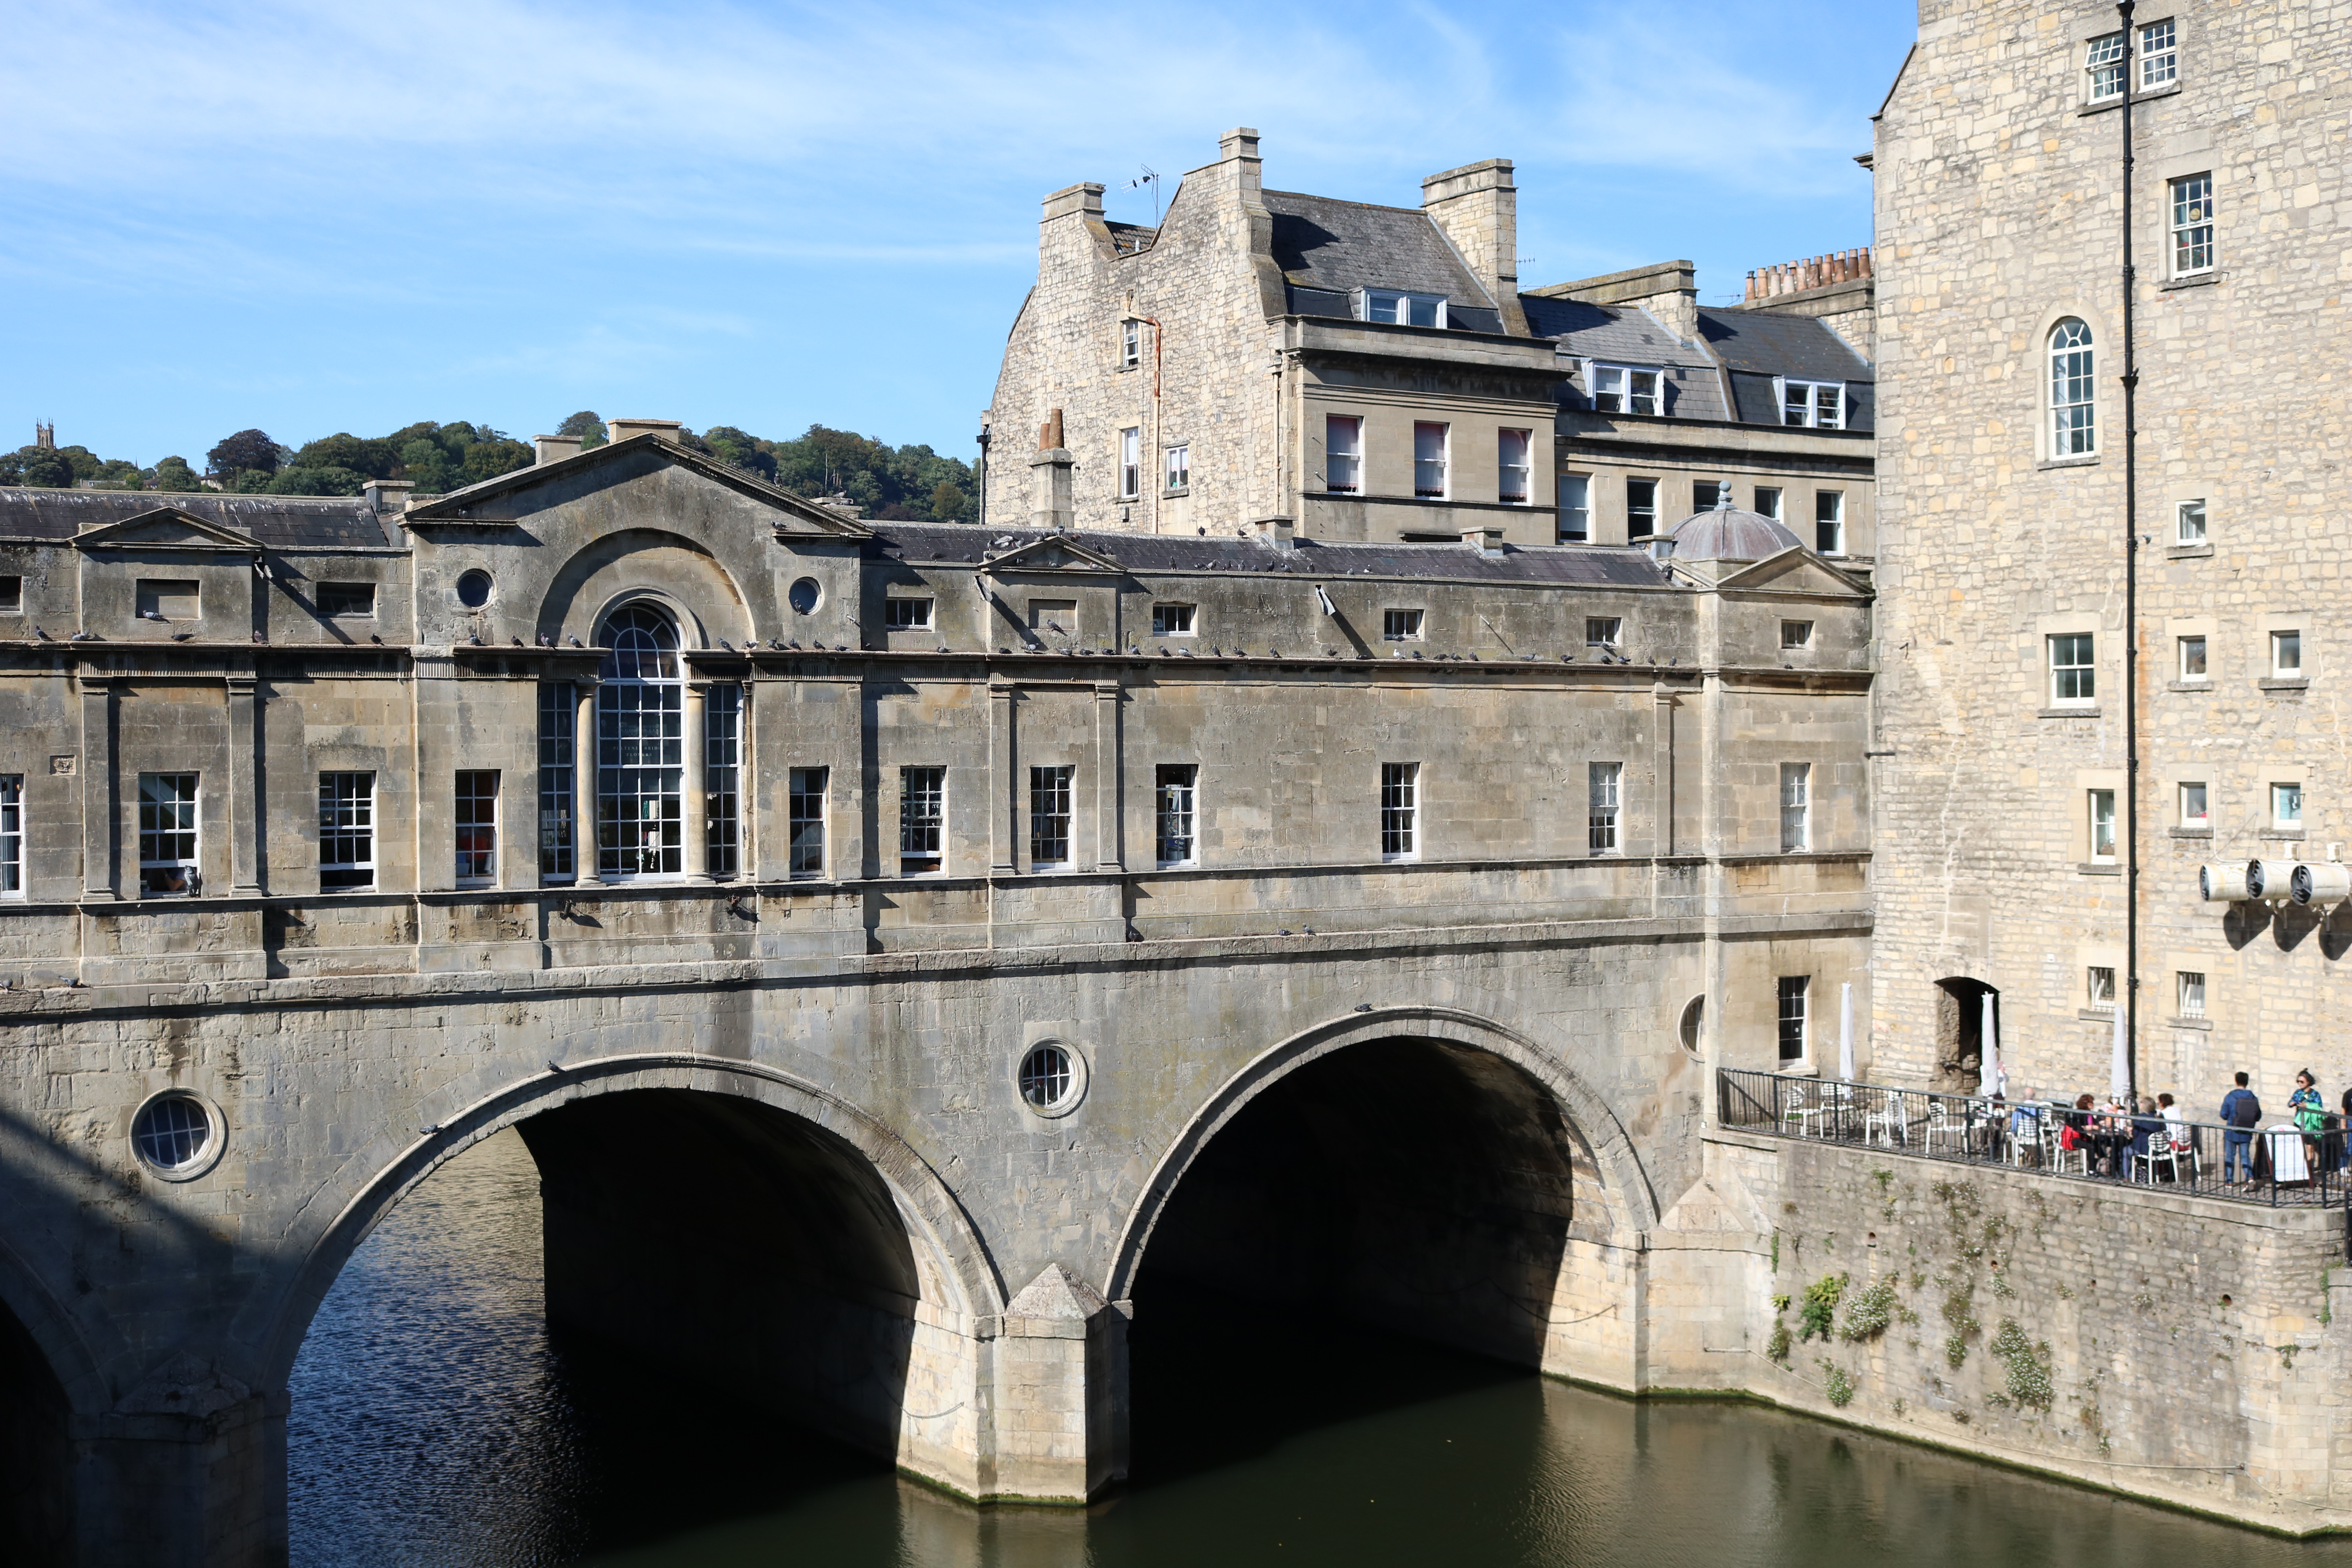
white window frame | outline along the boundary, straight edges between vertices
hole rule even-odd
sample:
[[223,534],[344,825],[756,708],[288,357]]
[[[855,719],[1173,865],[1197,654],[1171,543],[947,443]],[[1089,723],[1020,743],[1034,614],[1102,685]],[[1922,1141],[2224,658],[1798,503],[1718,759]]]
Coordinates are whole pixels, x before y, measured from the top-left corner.
[[1594,412],[1655,417],[1663,414],[1664,368],[1587,361],[1587,384]]
[[[1031,872],[1070,869],[1076,862],[1075,764],[1033,764],[1029,769],[1029,857]],[[1058,842],[1060,855],[1040,857],[1039,848]]]
[[2085,965],[2085,1005],[2091,1009],[2112,1011],[2116,1005],[2116,967],[2112,965]]
[[1412,861],[1420,858],[1418,763],[1384,763],[1381,764],[1380,791],[1381,859],[1385,862]]
[[2216,269],[2218,257],[2213,177],[2210,171],[2171,179],[2167,184],[2168,259],[2173,278],[2202,276]]
[[[2096,704],[2096,637],[2094,632],[2048,634],[2045,637],[2046,658],[2049,671],[2049,700],[2051,707],[2089,707]],[[2068,646],[2066,653],[2081,655],[2084,662],[2060,664],[2061,642],[2072,644],[2074,638],[2084,639],[2080,647]],[[2069,675],[2074,675],[2075,695],[2063,695],[2062,688]]]
[[2299,679],[2305,678],[2305,668],[2303,657],[2301,634],[2298,628],[2273,629],[2269,634],[2273,679]]
[[0,898],[23,899],[26,895],[24,864],[23,773],[0,774]]
[[[1198,763],[1161,763],[1155,767],[1154,795],[1155,861],[1160,868],[1199,866],[1198,817]],[[1182,853],[1171,856],[1169,852],[1171,847],[1181,847]]]
[[2304,787],[2300,782],[2285,783],[2273,782],[2270,786],[2272,819],[2274,828],[2299,830],[2304,826],[2305,810]]
[[2120,100],[2124,95],[2128,63],[2126,34],[2120,31],[2096,36],[2086,42],[2084,59],[2085,101],[2094,105]]
[[[1778,977],[1776,994],[1776,1058],[1782,1066],[1807,1063],[1811,1058],[1810,998],[1810,975]],[[1794,1023],[1796,1051],[1792,1055],[1788,1048],[1790,1024]]]
[[886,631],[931,631],[935,602],[933,597],[905,595],[886,595],[884,609],[884,625]]
[[2210,794],[2208,783],[2201,781],[2180,781],[2177,787],[2179,826],[2187,828],[2209,828],[2210,825]]
[[1152,635],[1156,637],[1189,637],[1196,636],[1197,606],[1190,603],[1164,602],[1152,605]]
[[1780,648],[1784,650],[1808,649],[1812,647],[1816,622],[1783,619],[1780,623]]
[[819,879],[824,878],[829,837],[829,767],[790,767],[787,775],[787,875],[793,879]]
[[[1450,500],[1451,458],[1451,426],[1449,422],[1416,421],[1413,426],[1413,493],[1417,499]],[[1433,445],[1434,457],[1425,455]],[[1428,482],[1434,478],[1434,487]]]
[[[947,769],[941,765],[902,765],[898,771],[899,876],[908,877],[943,874],[946,863],[944,847],[947,818],[946,801]],[[928,816],[909,810],[919,798],[932,808]],[[909,791],[908,784],[919,775],[923,787],[919,793]],[[910,837],[917,841],[910,850]]]
[[1140,471],[1140,426],[1127,426],[1118,430],[1118,494],[1117,499],[1123,501],[1130,501],[1139,499]]
[[2210,682],[2209,638],[2205,634],[2188,634],[2177,638],[2179,679],[2183,684]]
[[[1389,323],[1448,328],[1446,296],[1401,290],[1366,288],[1357,290],[1355,303],[1358,320]],[[1426,320],[1413,319],[1424,315]]]
[[1585,543],[1591,540],[1591,495],[1592,477],[1589,474],[1567,474],[1559,477],[1559,539],[1560,542]]
[[2046,338],[2049,457],[2054,460],[2097,455],[2098,449],[2095,339],[2086,321],[2069,316],[2053,324]]
[[2144,93],[2156,91],[2177,84],[2179,80],[2178,30],[2173,18],[2165,18],[2140,26],[2138,32],[2138,91]]
[[[374,787],[375,773],[363,770],[324,771],[319,774],[319,871],[321,894],[373,890],[377,882],[374,852],[378,840]],[[330,859],[331,847],[345,851],[344,858]],[[342,879],[330,884],[331,872]],[[348,852],[355,848],[362,852],[355,858]]]
[[2120,828],[2117,813],[2116,791],[2111,788],[2093,788],[2085,791],[2087,861],[2093,864],[2114,864],[2117,858],[2117,838]]
[[1331,494],[1362,494],[1363,434],[1364,419],[1362,416],[1326,415],[1326,490]]
[[1843,506],[1844,496],[1843,490],[1816,490],[1815,541],[1817,554],[1841,556],[1846,553],[1846,531]]
[[1622,617],[1609,616],[1587,616],[1585,622],[1585,644],[1588,649],[1603,649],[1614,653],[1622,649],[1623,636],[1623,622]]
[[1588,763],[1588,853],[1594,856],[1622,855],[1622,762],[1592,762]]
[[1846,383],[1802,380],[1779,377],[1783,426],[1840,430],[1845,428]]
[[2183,1018],[2203,1018],[2207,1016],[2207,974],[2203,972],[2176,972],[2177,1016]]
[[1121,322],[1120,362],[1122,370],[1139,367],[1141,362],[1140,342],[1142,324],[1139,319],[1128,318]]
[[1756,486],[1753,490],[1754,510],[1758,514],[1767,517],[1777,522],[1783,521],[1783,487]]
[[2206,502],[2203,497],[2178,501],[2176,508],[2176,541],[2179,545],[2189,546],[2207,542],[2209,538]]
[[1780,846],[1781,853],[1803,853],[1811,850],[1811,764],[1806,763],[1783,763],[1780,768]]
[[1407,607],[1388,607],[1383,610],[1382,640],[1391,642],[1419,641],[1424,638],[1425,613],[1423,609]]
[[[501,771],[497,769],[465,769],[455,771],[452,797],[452,864],[455,884],[458,888],[495,887],[499,882]],[[470,801],[478,805],[486,799],[488,809],[487,820],[477,815],[474,820],[465,821],[465,804]],[[488,795],[467,792],[466,780],[489,779]],[[467,847],[467,834],[486,833],[486,842],[473,847]],[[474,871],[465,870],[469,862],[487,868]]]
[[1189,443],[1170,446],[1163,450],[1163,467],[1164,492],[1173,494],[1189,490],[1190,482]]
[[[202,890],[201,856],[204,799],[200,773],[161,772],[138,774],[138,823],[142,897],[194,897]],[[188,781],[186,795],[179,794],[175,784],[171,796],[151,798],[150,780]],[[184,839],[188,849],[184,855],[150,855],[151,847],[163,848],[165,839]],[[182,887],[154,887],[151,870],[169,879],[175,874]],[[166,808],[174,814],[169,826],[154,813]]]
[[1532,505],[1532,473],[1533,433],[1532,429],[1504,427],[1497,430],[1497,500],[1502,504]]

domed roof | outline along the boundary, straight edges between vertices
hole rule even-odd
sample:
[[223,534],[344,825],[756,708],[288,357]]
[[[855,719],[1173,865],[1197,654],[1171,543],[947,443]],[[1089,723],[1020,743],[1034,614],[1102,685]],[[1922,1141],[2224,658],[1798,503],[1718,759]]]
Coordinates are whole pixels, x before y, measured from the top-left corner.
[[1802,542],[1797,535],[1780,523],[1758,512],[1723,507],[1692,515],[1669,531],[1672,558],[1683,561],[1714,560],[1740,562],[1760,561]]

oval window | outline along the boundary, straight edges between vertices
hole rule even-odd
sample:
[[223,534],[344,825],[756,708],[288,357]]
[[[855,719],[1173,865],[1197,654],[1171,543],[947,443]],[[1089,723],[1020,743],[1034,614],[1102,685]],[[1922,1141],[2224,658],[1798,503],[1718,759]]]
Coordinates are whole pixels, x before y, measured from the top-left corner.
[[1704,1016],[1705,996],[1701,994],[1691,999],[1682,1012],[1679,1026],[1680,1043],[1685,1049],[1695,1057],[1701,1055],[1701,1033]]
[[818,581],[810,577],[803,577],[793,583],[788,594],[788,602],[794,611],[803,615],[812,614],[821,602],[822,593]]
[[134,1116],[131,1130],[132,1149],[142,1164],[169,1178],[184,1179],[204,1173],[218,1156],[220,1131],[208,1106],[199,1096],[184,1091],[166,1091],[149,1100]]
[[491,595],[493,584],[492,577],[485,571],[474,568],[461,574],[457,583],[457,595],[461,604],[469,608],[481,608],[488,603]]
[[1043,1115],[1058,1116],[1074,1109],[1083,1095],[1086,1080],[1083,1060],[1069,1047],[1051,1041],[1031,1047],[1021,1060],[1017,1083],[1023,1101],[1032,1110]]

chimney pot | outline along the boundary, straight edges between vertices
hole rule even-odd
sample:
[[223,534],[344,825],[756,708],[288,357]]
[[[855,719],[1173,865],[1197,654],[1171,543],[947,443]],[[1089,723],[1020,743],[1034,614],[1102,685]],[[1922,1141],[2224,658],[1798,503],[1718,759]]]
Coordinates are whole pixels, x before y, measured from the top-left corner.
[[544,434],[534,437],[535,463],[543,465],[579,454],[583,448],[583,437]]

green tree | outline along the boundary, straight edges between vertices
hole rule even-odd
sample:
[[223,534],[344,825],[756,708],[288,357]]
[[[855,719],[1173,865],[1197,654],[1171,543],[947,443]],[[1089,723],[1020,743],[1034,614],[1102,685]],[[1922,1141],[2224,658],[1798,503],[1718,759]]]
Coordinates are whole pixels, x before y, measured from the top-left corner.
[[607,444],[608,433],[604,420],[594,412],[583,410],[567,416],[554,433],[563,437],[578,437],[582,441],[583,451]]
[[102,466],[101,460],[87,448],[79,445],[73,445],[58,449],[58,455],[68,463],[74,481],[96,479]]
[[230,493],[242,494],[268,493],[275,476],[257,468],[245,468],[236,471],[226,488]]
[[943,521],[960,521],[968,499],[963,492],[953,481],[943,480],[934,489],[931,498],[931,510],[934,520]]
[[201,480],[183,456],[167,456],[157,464],[154,479],[154,489],[163,492],[191,492],[202,489]]
[[426,436],[406,441],[400,449],[404,475],[413,482],[416,493],[436,494],[446,492],[449,488],[450,465],[439,444]]
[[340,433],[307,443],[294,453],[289,467],[317,469],[334,468],[347,469],[367,478],[393,478],[401,465],[400,448],[388,438],[361,438],[347,433]]
[[533,465],[535,455],[532,447],[483,426],[477,433],[477,438],[466,447],[462,462],[464,482],[470,485]]
[[76,475],[70,461],[60,452],[28,446],[0,458],[0,484],[44,488],[71,488]]
[[280,495],[321,496],[352,496],[359,494],[369,477],[347,468],[331,466],[316,468],[296,466],[283,469],[268,483],[267,493]]
[[255,427],[235,433],[216,444],[207,455],[209,472],[225,479],[246,470],[258,471],[266,479],[282,467],[285,452],[266,433]]

